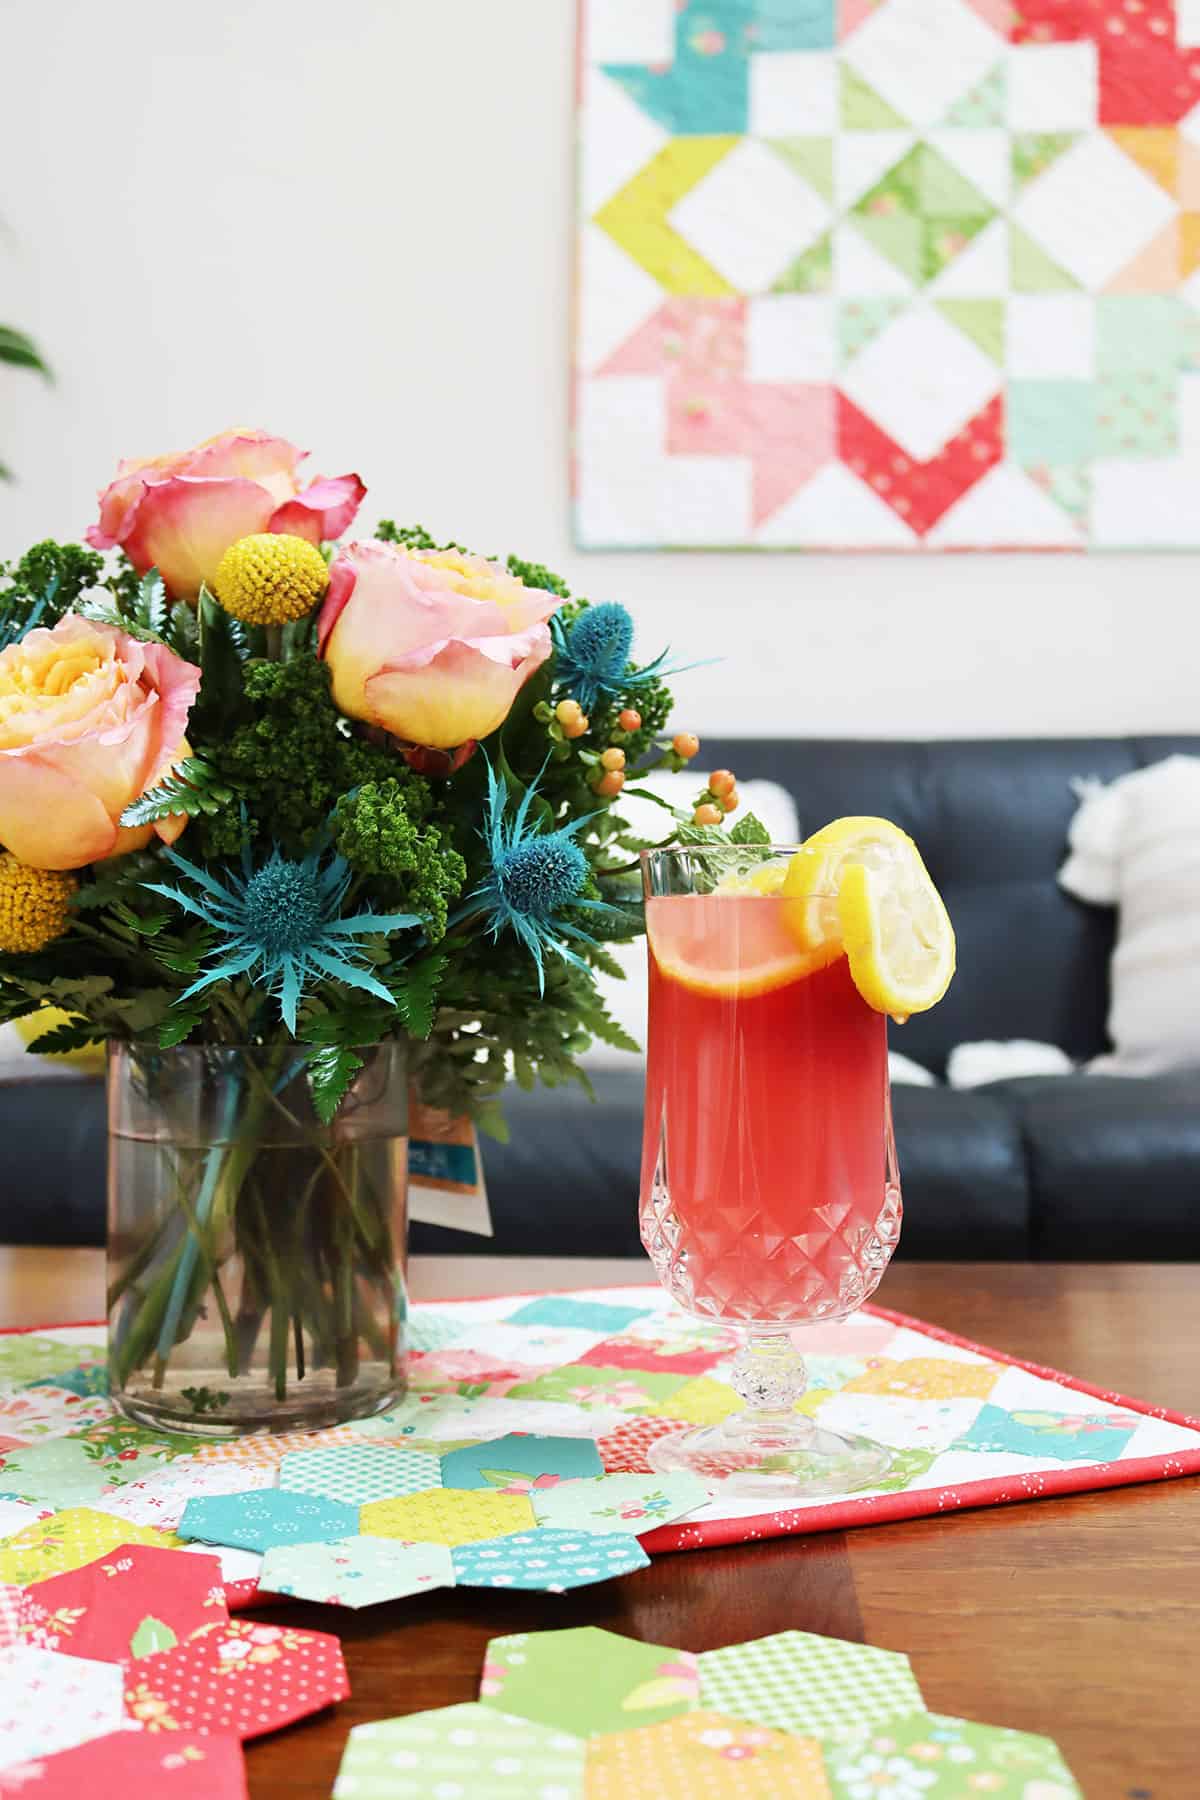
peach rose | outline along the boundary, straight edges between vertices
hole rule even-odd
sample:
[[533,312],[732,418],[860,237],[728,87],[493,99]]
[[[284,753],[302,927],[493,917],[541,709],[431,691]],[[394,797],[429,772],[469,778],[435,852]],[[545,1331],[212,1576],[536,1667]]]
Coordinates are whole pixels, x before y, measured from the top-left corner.
[[189,754],[184,730],[200,685],[200,671],[163,645],[140,642],[115,628],[68,613],[52,629],[36,628],[0,653],[0,843],[26,865],[47,870],[68,870],[146,845],[155,834],[172,843],[186,823],[182,814],[132,829],[119,826],[121,812]]
[[100,550],[119,546],[141,573],[156,565],[173,597],[195,599],[202,583],[211,584],[223,552],[244,536],[265,532],[288,533],[317,544],[337,537],[351,525],[367,489],[356,474],[314,479],[302,488],[296,470],[307,454],[284,440],[256,430],[238,430],[217,436],[188,451],[150,459],[121,461],[115,480],[100,494],[100,520],[86,531],[87,543]]
[[319,651],[331,667],[333,698],[345,715],[375,724],[408,743],[445,751],[487,735],[504,721],[522,684],[551,654],[551,637],[546,621],[560,603],[556,595],[527,586],[496,563],[452,551],[410,551],[391,543],[355,542],[341,550],[332,564],[330,586],[319,620]]

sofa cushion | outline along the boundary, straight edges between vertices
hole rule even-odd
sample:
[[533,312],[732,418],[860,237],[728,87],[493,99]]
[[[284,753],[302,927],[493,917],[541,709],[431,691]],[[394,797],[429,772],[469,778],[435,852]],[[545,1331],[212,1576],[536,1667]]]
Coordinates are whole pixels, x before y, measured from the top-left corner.
[[70,1080],[53,1077],[0,1083],[0,1242],[11,1244],[102,1245],[105,1240],[106,1111],[104,1081],[97,1078]]
[[[617,1256],[641,1254],[637,1215],[644,1084],[640,1072],[596,1070],[597,1107],[578,1090],[510,1091],[504,1103],[512,1134],[507,1146],[484,1142],[484,1159],[495,1232],[494,1241],[426,1225],[413,1226],[412,1245],[418,1252]],[[1024,1155],[1014,1114],[999,1101],[982,1094],[906,1086],[894,1092],[894,1111],[905,1211],[902,1253],[915,1258],[1024,1258],[1028,1253],[1028,1207]]]
[[1200,1255],[1200,1067],[1147,1077],[1124,1077],[1084,1074],[995,1083],[974,1092],[1012,1110],[1026,1139],[1031,1197],[1031,1255],[1049,1260],[1190,1260]]

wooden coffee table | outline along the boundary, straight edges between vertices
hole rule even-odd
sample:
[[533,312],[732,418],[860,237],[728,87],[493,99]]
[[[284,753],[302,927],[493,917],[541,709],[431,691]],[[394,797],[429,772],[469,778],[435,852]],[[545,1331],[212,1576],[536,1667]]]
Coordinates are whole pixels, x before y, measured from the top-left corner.
[[[1053,1735],[1091,1800],[1183,1800],[1200,1792],[1197,1758],[1196,1644],[1200,1639],[1200,1484],[1181,1480],[862,1529],[659,1557],[639,1574],[563,1596],[451,1590],[354,1614],[294,1603],[261,1615],[339,1633],[344,1645],[353,1697],[326,1714],[248,1747],[253,1800],[286,1795],[328,1798],[349,1727],[358,1723],[473,1699],[486,1641],[504,1633],[588,1624],[694,1652],[793,1627],[908,1652],[930,1709]],[[1200,1409],[1200,1314],[1197,1269],[1185,1266],[900,1264],[884,1279],[881,1302],[1022,1357],[1053,1365],[1095,1383],[1184,1411]],[[102,1308],[102,1258],[95,1250],[0,1250],[0,1324],[12,1325],[95,1319]],[[413,1291],[423,1299],[647,1279],[646,1263],[428,1258],[414,1260]]]

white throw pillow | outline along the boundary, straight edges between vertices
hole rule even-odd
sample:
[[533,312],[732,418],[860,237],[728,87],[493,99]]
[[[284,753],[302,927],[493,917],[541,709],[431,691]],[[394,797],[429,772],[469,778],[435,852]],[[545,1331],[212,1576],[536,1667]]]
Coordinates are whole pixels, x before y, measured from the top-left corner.
[[[625,973],[624,981],[601,975],[596,979],[610,1014],[640,1044],[645,1044],[648,991],[647,953],[644,938],[629,944],[608,946]],[[794,800],[783,787],[768,781],[753,780],[738,784],[741,801],[737,818],[753,813],[763,824],[774,844],[793,845],[799,841],[799,824]],[[668,837],[672,825],[668,813],[652,801],[631,796],[621,796],[619,811],[639,839],[658,840]],[[630,784],[645,788],[681,809],[691,806],[707,775],[686,769],[678,774],[659,772]],[[596,1042],[581,1060],[585,1067],[623,1068],[638,1071],[643,1057]]]
[[1200,758],[1177,755],[1103,786],[1089,785],[1069,832],[1070,854],[1058,877],[1061,885],[1079,899],[1118,908],[1117,943],[1112,962],[1109,1032],[1116,1049],[1088,1065],[1095,1072],[1137,1075],[1200,1062]]

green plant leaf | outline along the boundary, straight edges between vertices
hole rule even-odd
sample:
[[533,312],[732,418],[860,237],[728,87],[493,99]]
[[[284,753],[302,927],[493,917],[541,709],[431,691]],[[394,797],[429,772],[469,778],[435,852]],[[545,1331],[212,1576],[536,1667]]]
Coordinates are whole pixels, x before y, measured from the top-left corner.
[[424,957],[405,968],[397,979],[384,979],[392,993],[405,1030],[411,1038],[427,1039],[433,1028],[438,992],[448,965],[448,957],[436,954]]
[[38,1035],[30,1047],[34,1054],[63,1053],[91,1047],[104,1041],[104,1033],[86,1020],[79,1018],[71,1018]]
[[232,790],[223,782],[214,766],[201,756],[194,755],[177,765],[168,776],[125,809],[120,821],[123,826],[136,826],[150,823],[173,814],[185,813],[191,815],[216,813],[233,799]]
[[351,1083],[363,1066],[363,1059],[351,1049],[343,1045],[329,1044],[315,1051],[307,1063],[314,1108],[322,1123],[327,1125],[331,1123]]
[[130,1644],[131,1656],[136,1659],[174,1648],[178,1642],[177,1634],[166,1624],[152,1615],[147,1615],[140,1623],[131,1637]]
[[15,366],[30,368],[52,381],[52,373],[30,337],[25,333],[14,328],[0,325],[0,362]]
[[752,812],[744,816],[733,828],[729,834],[730,841],[735,844],[744,845],[766,846],[770,844],[770,835],[764,825]]

